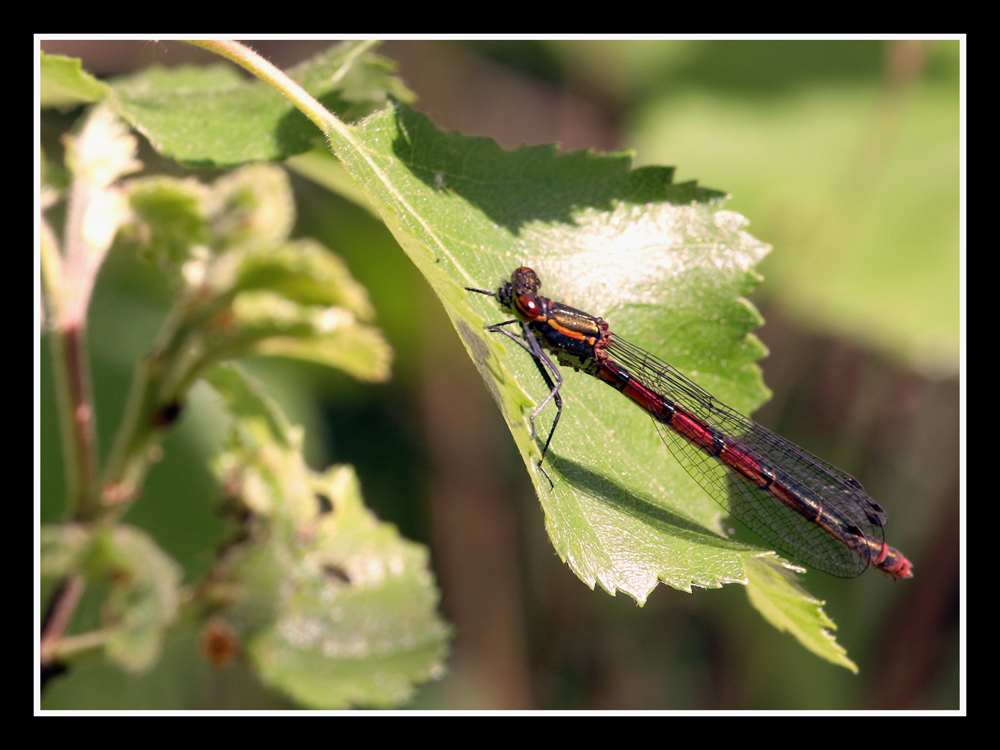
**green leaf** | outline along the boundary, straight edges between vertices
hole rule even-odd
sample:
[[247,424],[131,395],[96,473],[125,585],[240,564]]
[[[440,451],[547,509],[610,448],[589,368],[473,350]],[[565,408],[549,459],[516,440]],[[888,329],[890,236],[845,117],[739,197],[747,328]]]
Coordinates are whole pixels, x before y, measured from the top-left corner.
[[804,591],[789,571],[766,563],[766,557],[748,561],[746,568],[749,580],[747,593],[754,607],[780,632],[789,632],[806,648],[822,658],[858,673],[858,667],[846,656],[846,652],[835,640],[831,632],[837,627],[826,615],[821,607],[824,603]]
[[261,340],[248,349],[248,353],[264,356],[277,356],[314,362],[339,369],[360,380],[375,382],[385,382],[390,376],[390,365],[393,353],[380,330],[370,326],[359,324],[350,317],[334,318],[331,325],[331,315],[325,310],[320,313],[311,338],[283,336],[270,336]]
[[403,539],[392,525],[379,522],[365,507],[353,468],[341,465],[316,475],[305,466],[300,451],[300,431],[291,427],[270,400],[234,367],[224,366],[213,371],[207,379],[219,390],[236,420],[230,446],[214,463],[221,480],[252,513],[249,540],[231,547],[217,576],[223,591],[231,591],[224,616],[245,641],[246,648],[263,680],[311,708],[340,708],[356,705],[376,707],[399,705],[412,697],[415,684],[442,675],[449,629],[436,615],[438,597],[425,547]]
[[179,589],[183,573],[179,565],[161,550],[153,538],[138,528],[120,524],[98,536],[99,544],[95,551],[96,564],[111,574],[113,585],[103,613],[112,621],[105,647],[107,657],[129,671],[141,672],[150,669],[158,660],[168,627],[176,620],[179,607]]
[[181,284],[186,300],[179,305],[160,340],[177,342],[170,348],[178,354],[199,355],[201,360],[181,362],[189,370],[175,378],[181,384],[213,361],[252,354],[296,358],[338,367],[358,378],[377,381],[388,379],[392,352],[379,330],[358,321],[371,321],[375,313],[365,288],[354,279],[343,261],[319,243],[311,239],[287,240],[296,216],[286,172],[275,165],[256,164],[234,171],[207,187],[192,179],[161,177],[137,179],[127,186],[136,220],[130,231],[145,251],[168,269]]
[[287,692],[304,705],[319,708],[340,708],[356,705],[379,707],[398,705],[412,698],[415,684],[443,674],[442,660],[447,650],[448,627],[435,615],[438,601],[426,548],[403,539],[392,525],[379,522],[363,504],[355,474],[349,466],[336,466],[312,480],[312,489],[330,499],[334,510],[317,521],[314,540],[290,544],[290,539],[273,540],[242,565],[237,578],[250,587],[258,577],[272,581],[275,565],[280,570],[282,586],[274,601],[274,619],[248,637],[247,648],[264,680]]
[[208,213],[212,224],[213,246],[217,251],[234,249],[244,252],[264,251],[272,252],[289,238],[295,219],[294,201],[288,177],[284,170],[268,164],[253,164],[226,174],[214,183],[208,197]]
[[376,315],[366,289],[352,277],[345,263],[320,243],[309,239],[291,241],[263,252],[248,255],[240,270],[240,275],[235,285],[237,290],[269,289],[298,304],[337,306],[348,310],[361,320],[370,321]]
[[104,98],[110,90],[108,86],[84,71],[80,59],[55,55],[48,55],[42,51],[40,59],[40,103],[42,108],[71,108],[81,104],[95,102]]
[[64,579],[80,572],[93,547],[94,531],[84,524],[43,524],[40,529],[40,577],[41,599],[44,608],[56,586]]
[[[305,152],[322,143],[322,136],[308,119],[264,82],[247,81],[228,65],[205,68],[185,67],[168,69],[152,68],[131,77],[115,80],[112,85],[124,116],[160,153],[192,166],[233,166],[254,161],[274,161]],[[336,46],[287,72],[330,110],[349,121],[359,118],[382,106],[390,95],[403,101],[413,97],[393,74],[393,63],[371,52],[374,43],[354,40]]]
[[[548,393],[529,355],[512,340],[484,331],[484,326],[511,318],[492,298],[465,291],[464,287],[494,290],[521,264],[540,273],[545,295],[607,319],[616,333],[659,355],[732,407],[749,414],[768,396],[755,363],[766,351],[751,333],[762,321],[745,296],[761,281],[753,267],[770,248],[746,232],[747,219],[723,208],[724,194],[688,183],[673,184],[671,168],[632,168],[628,154],[557,153],[552,147],[524,147],[505,153],[492,140],[439,132],[426,118],[400,104],[377,113],[350,129],[333,128],[328,135],[337,156],[366,192],[397,240],[434,287],[502,410],[538,491],[551,541],[559,555],[587,585],[627,593],[642,604],[660,580],[680,590],[748,581],[747,562],[778,568],[785,564],[769,551],[728,540],[722,510],[669,454],[646,414],[592,377],[563,369],[566,408],[545,463],[555,485],[553,489],[535,466],[555,408],[550,405],[533,441],[528,416]],[[780,610],[796,610],[811,599],[803,591],[798,600],[771,603]],[[813,609],[813,630],[829,624]]]
[[156,176],[131,180],[126,184],[132,209],[143,230],[141,234],[143,252],[166,267],[179,269],[181,264],[190,258],[192,248],[206,245],[209,241],[207,208],[208,188],[194,178],[179,180],[173,177]]
[[210,334],[213,358],[219,360],[255,354],[263,356],[282,356],[321,363],[340,368],[361,380],[382,381],[388,378],[392,351],[378,329],[358,323],[353,314],[344,308],[296,305],[280,295],[265,291],[245,291],[235,297],[224,327],[219,327]]
[[107,658],[129,671],[142,672],[152,667],[158,659],[168,629],[176,619],[179,608],[179,594],[182,572],[176,562],[161,550],[153,539],[140,529],[123,524],[97,531],[80,524],[44,525],[41,530],[41,572],[43,592],[50,590],[57,581],[72,574],[83,573],[91,584],[111,580],[110,591],[102,606],[102,641]]

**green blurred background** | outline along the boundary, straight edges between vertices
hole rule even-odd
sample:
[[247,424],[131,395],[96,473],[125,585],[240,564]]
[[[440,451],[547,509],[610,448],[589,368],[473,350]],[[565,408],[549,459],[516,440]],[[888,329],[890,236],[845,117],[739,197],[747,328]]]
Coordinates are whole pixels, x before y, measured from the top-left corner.
[[[558,141],[564,150],[634,148],[636,164],[675,165],[678,177],[733,194],[727,208],[749,217],[751,233],[775,247],[759,269],[766,279],[753,298],[768,322],[758,333],[772,353],[761,365],[776,397],[754,418],[858,477],[889,513],[888,539],[914,562],[915,579],[895,583],[873,573],[849,582],[810,572],[805,581],[838,625],[837,638],[860,668],[859,676],[819,660],[762,621],[739,586],[688,594],[661,587],[641,610],[629,598],[586,589],[554,555],[533,490],[500,415],[432,293],[383,226],[365,211],[295,176],[299,236],[315,236],[345,258],[353,273],[370,291],[381,325],[397,353],[392,381],[365,386],[321,367],[261,358],[247,363],[307,431],[307,456],[314,469],[342,461],[356,465],[368,504],[407,536],[430,545],[446,616],[458,630],[448,676],[422,689],[412,709],[956,709],[960,704],[959,610],[960,46],[958,41],[395,41],[381,47],[439,128],[495,138],[505,148]],[[260,687],[240,663],[219,671],[199,659],[196,630],[182,627],[152,674],[134,676],[97,662],[80,665],[47,689],[43,708],[283,708],[291,705]],[[127,521],[148,529],[195,581],[209,569],[225,529],[214,510],[218,497],[204,462],[220,436],[208,400],[196,392]],[[92,302],[90,336],[101,446],[107,451],[123,407],[135,359],[147,350],[170,301],[157,272],[112,251]],[[148,66],[214,62],[212,55],[176,42],[44,41],[45,52],[81,57],[87,71],[108,78]],[[42,521],[61,518],[63,485],[46,342],[42,342]],[[331,45],[330,41],[248,41],[278,66],[288,67]],[[75,116],[44,113],[43,143],[53,142]],[[98,620],[97,604],[85,598],[78,615],[82,627]]]

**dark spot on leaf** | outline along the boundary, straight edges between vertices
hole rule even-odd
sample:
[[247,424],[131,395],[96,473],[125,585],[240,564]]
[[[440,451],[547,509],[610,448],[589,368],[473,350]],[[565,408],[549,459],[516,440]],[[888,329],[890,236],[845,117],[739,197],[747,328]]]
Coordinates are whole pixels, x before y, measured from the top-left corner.
[[333,564],[324,564],[323,569],[324,573],[329,577],[348,584],[351,582],[348,573],[340,566]]
[[315,495],[319,505],[319,511],[321,515],[332,512],[334,508],[332,500],[326,494],[317,492]]

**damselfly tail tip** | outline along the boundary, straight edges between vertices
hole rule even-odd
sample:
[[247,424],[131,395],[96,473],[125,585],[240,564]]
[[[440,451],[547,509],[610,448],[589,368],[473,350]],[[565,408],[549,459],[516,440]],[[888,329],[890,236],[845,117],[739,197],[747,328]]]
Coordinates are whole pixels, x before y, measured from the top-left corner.
[[912,564],[904,555],[897,550],[885,544],[879,560],[875,561],[875,566],[881,572],[889,577],[907,579],[913,577]]
[[905,569],[897,570],[888,570],[880,567],[880,571],[892,578],[907,579],[913,578],[912,568],[908,563]]
[[909,560],[903,558],[905,563],[905,567],[899,571],[896,575],[896,577],[907,579],[909,578],[913,578],[912,566]]

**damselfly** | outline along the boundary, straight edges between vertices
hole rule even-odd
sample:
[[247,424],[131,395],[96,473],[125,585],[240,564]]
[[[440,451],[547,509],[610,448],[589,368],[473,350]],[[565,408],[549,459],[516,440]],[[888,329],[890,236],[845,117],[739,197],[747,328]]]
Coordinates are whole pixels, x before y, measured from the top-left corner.
[[[611,332],[607,321],[539,295],[541,280],[531,268],[521,267],[496,292],[466,288],[493,297],[516,318],[486,327],[513,339],[530,354],[550,391],[530,416],[533,434],[535,418],[551,400],[558,409],[537,465],[548,479],[543,463],[564,408],[560,390],[564,380],[549,353],[562,365],[590,374],[616,389],[651,416],[659,434],[675,458],[714,500],[765,540],[803,564],[839,577],[856,577],[871,565],[892,578],[912,578],[911,561],[882,540],[886,514],[856,479],[728,407],[670,365]],[[523,338],[504,328],[519,322]]]

